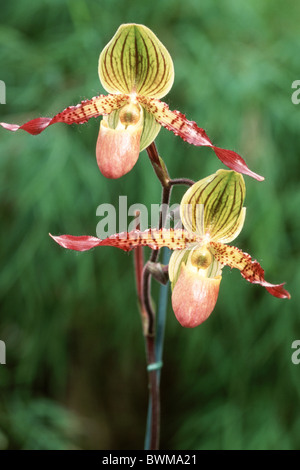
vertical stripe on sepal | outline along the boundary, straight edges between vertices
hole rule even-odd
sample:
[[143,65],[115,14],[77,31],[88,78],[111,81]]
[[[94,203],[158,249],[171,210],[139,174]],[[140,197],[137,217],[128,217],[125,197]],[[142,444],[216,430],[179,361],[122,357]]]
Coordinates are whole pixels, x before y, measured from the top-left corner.
[[172,86],[174,79],[174,69],[171,57],[167,50],[151,30],[143,25],[133,24],[125,24],[120,26],[113,38],[107,45],[100,54],[98,71],[100,80],[103,86],[108,92],[115,93],[136,93],[140,95],[155,97],[160,98],[166,95]]
[[[214,174],[201,180],[193,185],[185,194],[182,199],[180,208],[182,221],[185,227],[189,231],[196,232],[199,236],[208,235],[209,239],[224,242],[229,242],[235,238],[241,230],[244,222],[245,212],[243,205],[245,194],[245,185],[242,175],[233,171],[223,170],[219,170]],[[198,209],[204,206],[204,222],[200,226],[203,227],[204,232],[199,231],[199,220],[201,211]]]

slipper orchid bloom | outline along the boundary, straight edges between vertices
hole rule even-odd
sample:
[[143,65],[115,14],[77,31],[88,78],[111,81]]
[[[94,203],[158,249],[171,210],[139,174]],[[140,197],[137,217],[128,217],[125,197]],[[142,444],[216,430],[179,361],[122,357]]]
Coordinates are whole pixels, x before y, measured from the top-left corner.
[[194,122],[188,120],[180,111],[172,111],[160,99],[168,93],[174,81],[174,70],[172,60],[167,50],[150,29],[142,25],[134,24],[123,24],[103,50],[99,59],[99,77],[102,85],[109,95],[101,95],[82,102],[76,106],[70,106],[52,118],[36,118],[20,126],[14,124],[0,123],[2,127],[11,131],[23,130],[34,135],[38,134],[54,123],[83,124],[93,117],[104,116],[101,122],[96,148],[97,163],[103,175],[109,178],[117,178],[129,172],[135,164],[141,151],[152,143],[162,126],[173,132],[187,142],[196,146],[207,146],[212,148],[217,156],[227,167],[261,181],[265,179],[250,170],[240,155],[233,151],[214,146],[203,129]]
[[242,276],[251,283],[258,284],[266,288],[269,293],[278,298],[290,298],[290,294],[283,288],[283,284],[274,285],[267,282],[264,276],[264,271],[256,260],[252,260],[250,255],[233,246],[226,245],[236,238],[243,227],[246,211],[243,205],[245,194],[245,185],[242,175],[233,171],[219,170],[214,174],[194,184],[184,195],[180,207],[180,214],[184,229],[171,229],[124,232],[109,237],[104,240],[95,237],[85,236],[78,237],[69,235],[51,236],[62,247],[78,251],[85,251],[98,246],[115,246],[127,252],[138,246],[146,245],[153,249],[159,249],[165,245],[173,250],[168,269],[170,280],[172,284],[172,304],[175,316],[183,327],[193,327],[197,326],[207,319],[214,309],[218,296],[221,279],[222,268],[226,265],[240,270]]

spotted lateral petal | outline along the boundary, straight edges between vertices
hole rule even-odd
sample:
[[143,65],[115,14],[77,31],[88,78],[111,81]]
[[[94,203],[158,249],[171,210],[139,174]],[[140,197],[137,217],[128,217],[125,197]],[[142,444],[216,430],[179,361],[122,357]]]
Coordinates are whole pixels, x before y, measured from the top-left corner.
[[258,284],[266,288],[269,293],[278,298],[290,298],[290,293],[283,288],[284,283],[276,285],[271,284],[265,281],[263,269],[257,261],[252,259],[250,255],[233,246],[227,246],[217,242],[210,242],[209,248],[214,257],[223,264],[230,266],[232,268],[236,268],[240,270],[243,277],[251,283]]
[[182,230],[167,229],[157,230],[148,229],[150,230],[142,231],[136,230],[129,232],[124,232],[113,235],[103,240],[96,237],[88,236],[78,236],[66,235],[56,236],[50,235],[58,244],[65,248],[77,251],[86,251],[99,246],[111,246],[119,248],[125,251],[129,251],[139,246],[147,246],[154,250],[158,250],[162,247],[167,247],[173,250],[179,250],[185,248],[188,244],[196,241],[197,237]]
[[0,123],[0,126],[11,131],[16,131],[21,129],[33,135],[39,134],[52,124],[62,122],[68,124],[81,124],[87,122],[90,118],[108,114],[121,107],[128,102],[129,96],[120,94],[118,95],[101,95],[94,97],[90,100],[86,100],[75,106],[70,106],[60,113],[51,118],[36,118],[20,126],[14,124]]
[[243,176],[235,171],[219,170],[214,174],[209,176],[201,180],[190,187],[183,197],[180,206],[180,215],[184,226],[188,231],[195,232],[199,235],[208,235],[211,240],[227,243],[231,241],[237,237],[243,227],[245,215],[245,209],[243,205],[246,191]]
[[174,69],[171,57],[167,50],[152,31],[143,25],[135,24],[123,24],[119,28],[114,36],[101,53],[99,60],[99,78],[104,88],[110,93],[135,93],[146,96],[151,96],[156,98],[160,98],[166,95],[172,86],[174,79]]
[[137,98],[147,111],[153,114],[158,122],[163,126],[177,135],[190,144],[197,146],[207,146],[212,148],[217,156],[226,166],[235,171],[247,175],[256,179],[263,182],[264,178],[250,170],[241,156],[233,151],[224,149],[214,146],[203,129],[198,127],[194,121],[189,121],[183,114],[178,111],[171,111],[166,103],[160,101],[160,100],[143,96],[138,96]]

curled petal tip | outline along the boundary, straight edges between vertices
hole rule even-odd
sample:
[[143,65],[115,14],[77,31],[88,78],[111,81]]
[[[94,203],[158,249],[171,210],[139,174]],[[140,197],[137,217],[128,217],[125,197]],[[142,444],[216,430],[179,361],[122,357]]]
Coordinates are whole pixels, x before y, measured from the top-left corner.
[[192,272],[183,263],[181,270],[181,272],[173,290],[172,297],[172,305],[176,318],[183,327],[193,328],[201,324],[209,317],[213,310],[217,301],[221,276],[217,276],[216,278],[205,278],[200,274]]
[[77,251],[86,251],[91,249],[101,244],[101,240],[95,237],[89,236],[76,236],[68,235],[54,236],[51,234],[49,234],[52,239],[58,244],[64,248],[65,248]]
[[253,176],[254,178],[255,179],[260,182],[261,182],[265,180],[265,177],[262,176],[255,173],[253,174],[256,176]]
[[278,298],[285,299],[290,299],[291,297],[290,293],[282,287],[286,284],[284,283],[278,285],[274,285],[267,283],[264,284],[264,286],[270,294]]
[[20,126],[19,125],[4,123],[5,122],[1,122],[0,125],[2,127],[5,129],[9,130],[14,132],[18,130]]
[[264,176],[259,175],[251,170],[249,168],[244,160],[240,155],[235,152],[231,150],[224,149],[214,146],[212,146],[213,149],[218,158],[228,167],[236,172],[244,174],[253,178],[260,182],[265,180]]
[[31,120],[20,126],[14,124],[0,123],[1,126],[6,129],[14,132],[20,129],[25,131],[32,135],[37,135],[39,134],[45,129],[49,126],[52,120],[51,118],[37,118],[32,120]]

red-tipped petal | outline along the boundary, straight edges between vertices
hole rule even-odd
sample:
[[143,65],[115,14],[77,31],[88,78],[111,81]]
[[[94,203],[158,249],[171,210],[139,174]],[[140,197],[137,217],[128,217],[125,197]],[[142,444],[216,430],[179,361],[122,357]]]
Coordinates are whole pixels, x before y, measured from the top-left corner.
[[180,137],[185,141],[196,146],[207,146],[211,147],[222,162],[231,169],[237,172],[245,174],[254,178],[260,181],[264,181],[263,177],[251,171],[246,164],[242,157],[233,151],[220,148],[214,146],[203,129],[198,127],[194,121],[189,121],[183,114],[178,111],[171,111],[166,103],[160,101],[160,100],[142,96],[137,98],[138,100],[148,112],[153,114],[157,122]]
[[210,242],[209,246],[210,250],[216,259],[222,263],[227,265],[232,268],[236,268],[240,270],[243,277],[251,283],[258,284],[266,288],[270,294],[278,298],[285,298],[290,299],[290,295],[288,291],[283,288],[284,283],[282,284],[274,285],[267,282],[264,277],[264,271],[260,264],[256,260],[252,260],[250,255],[233,246],[229,246],[216,242]]
[[62,122],[68,124],[81,124],[87,122],[90,118],[108,114],[124,105],[128,100],[128,95],[100,95],[89,100],[86,100],[75,106],[70,106],[60,113],[51,118],[36,118],[20,126],[14,124],[0,123],[2,127],[13,132],[21,129],[33,135],[36,135],[40,133],[49,126],[55,123]]
[[56,236],[50,235],[59,245],[65,248],[77,251],[86,251],[99,246],[111,246],[119,248],[125,251],[129,251],[139,246],[147,246],[154,250],[159,249],[165,246],[171,249],[183,249],[190,243],[195,243],[197,240],[196,236],[188,234],[188,233],[182,230],[167,229],[157,230],[148,229],[150,230],[143,231],[135,230],[128,233],[124,232],[113,235],[103,240],[96,237],[88,236],[78,236],[66,235]]
[[106,121],[102,120],[100,124],[100,128],[96,148],[97,163],[101,172],[105,177],[115,179],[127,174],[133,167],[136,163],[138,159],[140,151],[140,140],[143,128],[141,125],[135,126],[129,126],[125,129],[112,129],[108,127]]
[[209,317],[213,310],[217,301],[221,276],[217,276],[216,278],[205,278],[200,274],[191,271],[183,264],[181,268],[181,272],[172,292],[172,305],[176,318],[183,327],[193,328],[201,324]]
[[14,124],[0,123],[1,126],[6,129],[14,132],[20,129],[25,131],[33,135],[37,135],[39,134],[46,128],[50,125],[52,119],[50,118],[36,118],[20,126]]
[[241,156],[235,152],[230,150],[224,149],[218,147],[212,146],[213,149],[218,158],[228,167],[235,171],[249,176],[259,181],[263,181],[264,177],[257,174],[250,170]]
[[101,240],[95,237],[89,236],[76,236],[68,235],[54,236],[51,234],[49,234],[54,241],[64,248],[77,251],[86,251],[96,247],[97,246],[101,245]]
[[273,285],[266,282],[265,282],[260,285],[263,285],[265,287],[270,294],[278,298],[285,298],[290,299],[291,297],[290,293],[282,287],[286,284],[284,283],[277,285]]

